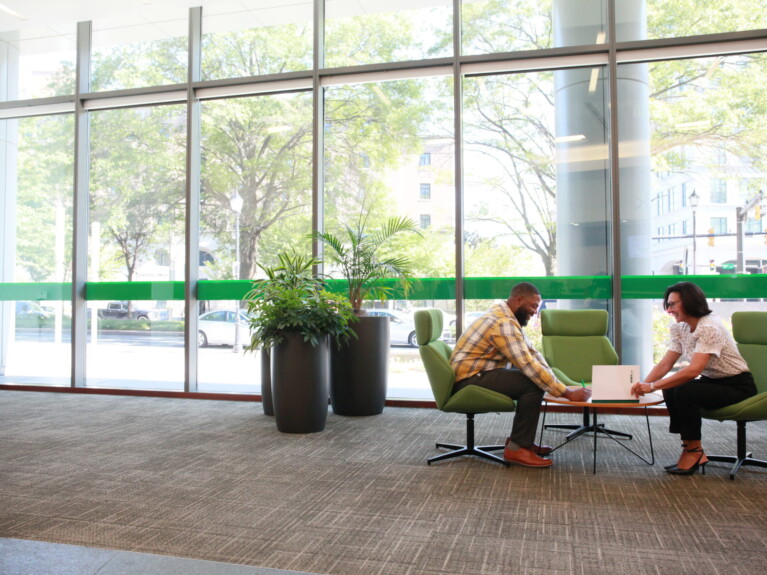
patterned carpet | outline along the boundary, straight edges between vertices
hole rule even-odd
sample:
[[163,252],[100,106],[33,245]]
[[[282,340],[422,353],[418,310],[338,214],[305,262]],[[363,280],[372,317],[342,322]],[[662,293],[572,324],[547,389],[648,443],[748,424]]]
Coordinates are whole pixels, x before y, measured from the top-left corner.
[[[281,434],[256,403],[0,391],[0,537],[47,541],[330,574],[500,574],[762,574],[767,560],[767,470],[744,468],[732,482],[726,464],[709,464],[706,476],[672,477],[661,466],[676,459],[679,441],[665,432],[667,418],[652,417],[657,464],[649,467],[612,442],[601,442],[597,475],[591,473],[591,439],[582,438],[554,453],[556,465],[547,471],[503,466],[469,457],[428,466],[424,459],[437,453],[434,441],[463,441],[463,417],[427,409],[387,408],[382,415],[357,419],[330,414],[325,432],[307,435]],[[709,453],[733,453],[736,427],[732,423],[704,422],[704,443]],[[477,442],[494,443],[509,433],[511,414],[478,416]],[[614,414],[599,419],[609,427],[636,433],[632,445],[647,448],[645,418]],[[749,425],[749,446],[767,459],[767,424]],[[578,422],[577,414],[549,414],[547,422]],[[547,431],[548,443],[564,438],[562,431]]]

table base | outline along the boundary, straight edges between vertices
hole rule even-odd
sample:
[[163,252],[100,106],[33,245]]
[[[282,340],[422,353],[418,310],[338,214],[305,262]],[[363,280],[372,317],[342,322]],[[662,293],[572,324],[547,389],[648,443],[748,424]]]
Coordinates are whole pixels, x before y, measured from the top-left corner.
[[[579,426],[552,425],[546,426],[545,422],[548,403],[544,400],[543,418],[540,435],[539,444],[543,443],[543,430],[547,427],[570,429],[575,429],[566,438],[564,442],[552,449],[552,453],[585,433],[592,432],[594,440],[593,447],[593,473],[596,474],[597,460],[597,440],[600,435],[611,439],[648,465],[654,465],[655,460],[648,410],[644,407],[650,450],[650,455],[649,459],[627,446],[620,438],[632,439],[633,435],[608,429],[597,422],[599,406],[584,407],[584,424]],[[589,415],[593,416],[593,423],[589,422]]]

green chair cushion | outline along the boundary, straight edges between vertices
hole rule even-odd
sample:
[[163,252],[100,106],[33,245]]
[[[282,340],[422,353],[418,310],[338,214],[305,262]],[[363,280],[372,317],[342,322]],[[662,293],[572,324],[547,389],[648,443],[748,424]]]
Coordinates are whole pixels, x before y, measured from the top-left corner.
[[603,336],[607,335],[609,317],[606,310],[547,310],[541,311],[541,328],[543,333],[564,336]]
[[740,421],[753,421],[767,419],[767,392],[763,392],[735,404],[713,410],[701,410],[702,416],[707,419],[713,419],[721,421],[729,420]]

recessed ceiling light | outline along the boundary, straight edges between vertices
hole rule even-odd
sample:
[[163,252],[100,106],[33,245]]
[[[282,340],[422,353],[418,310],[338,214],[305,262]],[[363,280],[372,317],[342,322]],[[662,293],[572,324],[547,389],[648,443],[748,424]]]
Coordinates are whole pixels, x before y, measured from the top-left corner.
[[4,12],[10,15],[20,19],[23,20],[27,20],[27,17],[26,17],[12,9],[0,3],[0,11]]

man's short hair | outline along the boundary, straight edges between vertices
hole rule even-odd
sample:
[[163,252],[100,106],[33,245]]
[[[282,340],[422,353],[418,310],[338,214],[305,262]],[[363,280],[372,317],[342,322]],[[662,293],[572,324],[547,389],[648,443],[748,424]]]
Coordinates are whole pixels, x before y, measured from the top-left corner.
[[533,284],[529,282],[521,282],[513,286],[510,294],[510,298],[519,297],[528,297],[537,295],[540,296],[540,292],[537,287]]

